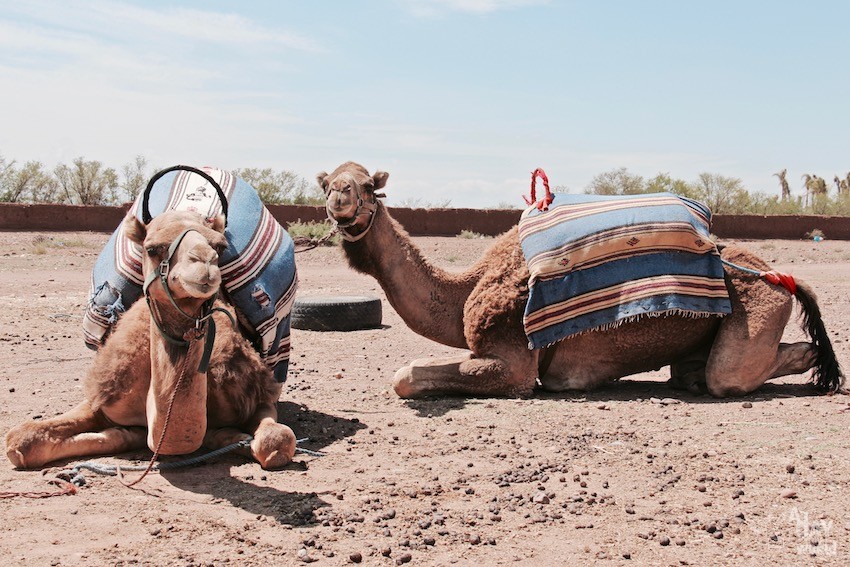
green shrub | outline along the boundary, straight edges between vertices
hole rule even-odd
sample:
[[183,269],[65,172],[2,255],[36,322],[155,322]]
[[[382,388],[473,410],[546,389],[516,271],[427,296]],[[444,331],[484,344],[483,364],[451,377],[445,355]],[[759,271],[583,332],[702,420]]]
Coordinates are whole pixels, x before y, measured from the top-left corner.
[[[294,241],[310,241],[310,242],[322,240],[328,236],[334,228],[333,224],[329,221],[312,221],[308,222],[296,221],[288,224],[287,229],[290,236]],[[321,243],[325,245],[335,245],[339,242],[340,238],[338,234],[334,235]]]

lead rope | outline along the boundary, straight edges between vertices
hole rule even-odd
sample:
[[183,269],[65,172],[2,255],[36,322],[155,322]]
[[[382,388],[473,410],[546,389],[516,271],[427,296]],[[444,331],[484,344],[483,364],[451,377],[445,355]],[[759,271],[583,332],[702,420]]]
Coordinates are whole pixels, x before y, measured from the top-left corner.
[[300,253],[314,249],[322,245],[335,236],[339,228],[334,224],[326,235],[318,239],[303,237],[297,237],[293,239],[293,243],[296,245],[305,247],[299,250],[294,250],[294,253]]
[[775,285],[779,285],[783,287],[795,296],[797,291],[795,279],[791,275],[774,270],[764,271],[738,265],[721,258],[722,263],[730,267],[759,277]]

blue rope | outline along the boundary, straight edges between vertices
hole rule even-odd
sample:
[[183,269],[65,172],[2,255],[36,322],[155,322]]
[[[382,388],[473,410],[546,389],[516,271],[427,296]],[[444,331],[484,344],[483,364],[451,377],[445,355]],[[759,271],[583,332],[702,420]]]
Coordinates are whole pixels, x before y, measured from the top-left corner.
[[[73,468],[64,470],[58,473],[57,477],[78,486],[84,486],[86,481],[81,471],[86,470],[99,474],[109,476],[117,476],[119,467],[122,472],[145,471],[148,465],[113,465],[87,461],[77,464]],[[200,464],[237,449],[249,447],[253,437],[217,449],[205,454],[179,461],[164,463],[156,463],[151,470],[159,471],[176,469]],[[296,452],[318,457],[324,457],[324,453],[296,446]],[[296,444],[307,442],[309,438],[296,439]]]
[[724,259],[720,259],[722,263],[735,269],[758,276],[762,276],[764,272],[746,267],[735,264]]

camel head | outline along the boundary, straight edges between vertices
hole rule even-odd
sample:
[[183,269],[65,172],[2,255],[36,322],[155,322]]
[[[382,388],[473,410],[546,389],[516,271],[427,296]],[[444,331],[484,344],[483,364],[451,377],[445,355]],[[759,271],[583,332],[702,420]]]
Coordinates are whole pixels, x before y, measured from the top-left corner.
[[[224,234],[224,216],[208,220],[195,213],[184,211],[168,211],[154,218],[148,225],[144,225],[131,213],[124,220],[124,231],[128,238],[143,248],[143,274],[147,278],[164,260],[168,261],[167,283],[174,300],[186,299],[191,303],[202,303],[215,295],[220,288],[221,274],[218,265],[219,255],[228,246]],[[154,283],[149,286],[149,293],[156,299],[164,298],[165,291],[162,285]],[[175,250],[169,250],[172,245],[187,229]]]
[[346,162],[329,174],[322,172],[317,175],[317,181],[326,194],[326,208],[328,216],[337,226],[344,229],[343,234],[365,234],[371,224],[377,205],[377,198],[384,195],[375,193],[384,187],[388,178],[388,172],[376,171],[371,177],[364,167],[353,162]]

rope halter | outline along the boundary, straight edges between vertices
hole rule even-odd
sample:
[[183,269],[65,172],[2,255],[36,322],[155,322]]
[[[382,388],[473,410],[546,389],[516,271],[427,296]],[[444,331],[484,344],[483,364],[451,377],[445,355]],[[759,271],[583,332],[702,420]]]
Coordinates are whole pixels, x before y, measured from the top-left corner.
[[[334,217],[329,204],[326,200],[326,211],[328,218],[334,225],[342,238],[349,242],[355,242],[361,239],[368,233],[372,226],[377,208],[378,199],[385,195],[371,191],[367,191],[367,197],[371,197],[371,199],[364,199],[359,184],[355,183],[353,185],[357,193],[357,206],[353,215],[349,220],[341,222]],[[360,233],[352,234],[346,230],[357,225],[359,217],[367,214],[369,215],[366,227]],[[328,195],[332,189],[328,189],[327,191]]]
[[[201,305],[200,316],[196,317],[186,312],[178,305],[168,284],[168,277],[171,261],[182,241],[188,233],[193,231],[202,234],[198,230],[190,228],[183,231],[170,245],[166,256],[146,278],[142,288],[153,321],[162,337],[170,344],[181,347],[188,348],[192,341],[205,337],[204,349],[198,368],[198,373],[206,373],[214,344],[216,327],[212,314],[217,311],[226,314],[235,328],[236,322],[228,310],[213,306],[218,295],[218,291]],[[160,280],[164,291],[171,304],[182,317],[194,322],[194,328],[184,333],[182,338],[173,337],[166,332],[158,318],[158,311],[148,289],[155,280]]]

